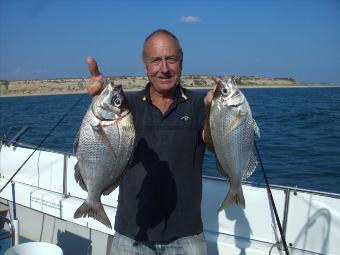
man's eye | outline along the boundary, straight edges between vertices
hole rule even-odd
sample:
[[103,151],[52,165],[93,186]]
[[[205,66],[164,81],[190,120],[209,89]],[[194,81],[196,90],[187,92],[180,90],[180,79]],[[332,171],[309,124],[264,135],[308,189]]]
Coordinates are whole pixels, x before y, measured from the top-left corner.
[[166,61],[171,64],[174,64],[178,62],[178,59],[174,57],[170,57],[172,58],[167,58]]
[[150,61],[152,62],[151,63],[156,65],[160,63],[162,61],[159,59],[154,59]]

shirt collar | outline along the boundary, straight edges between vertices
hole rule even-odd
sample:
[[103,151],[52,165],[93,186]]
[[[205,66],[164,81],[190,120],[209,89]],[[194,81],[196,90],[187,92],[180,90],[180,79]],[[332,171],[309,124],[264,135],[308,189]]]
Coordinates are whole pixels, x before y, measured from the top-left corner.
[[[185,92],[185,90],[180,84],[176,89],[174,97],[174,102],[175,100],[176,104],[180,102],[186,101],[188,98],[188,97]],[[146,86],[142,95],[142,101],[151,103],[150,90],[150,85],[151,87],[150,81]]]

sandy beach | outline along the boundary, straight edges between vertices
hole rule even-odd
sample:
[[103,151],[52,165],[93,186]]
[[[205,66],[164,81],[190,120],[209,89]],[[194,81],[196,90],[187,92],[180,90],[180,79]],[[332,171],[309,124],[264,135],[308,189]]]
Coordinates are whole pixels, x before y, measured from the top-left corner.
[[[0,81],[0,97],[36,96],[52,95],[81,94],[87,93],[86,90],[87,78],[74,78],[72,79],[60,79],[38,80],[26,80],[4,81]],[[340,84],[305,84],[297,83],[293,78],[273,78],[249,76],[235,76],[236,81],[240,88],[313,88],[340,87]],[[148,80],[146,76],[117,76],[115,77],[106,77],[107,80],[112,82],[115,84],[121,84],[125,91],[137,91],[143,89]],[[212,78],[214,76],[200,75],[184,75],[182,78],[181,83],[185,88],[192,89],[211,89],[214,85]]]

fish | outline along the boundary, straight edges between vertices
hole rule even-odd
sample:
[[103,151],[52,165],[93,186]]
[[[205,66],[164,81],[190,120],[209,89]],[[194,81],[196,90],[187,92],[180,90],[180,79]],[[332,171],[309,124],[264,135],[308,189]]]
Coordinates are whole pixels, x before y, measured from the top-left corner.
[[215,154],[217,171],[229,181],[230,185],[228,193],[226,197],[219,207],[218,212],[229,206],[234,204],[238,205],[242,208],[245,208],[245,201],[242,188],[241,181],[248,178],[255,170],[258,162],[254,153],[254,144],[256,136],[260,137],[260,131],[252,115],[251,109],[245,96],[239,89],[233,77],[229,77],[218,80],[204,126],[203,139],[206,143],[206,147]]
[[74,150],[77,160],[74,171],[74,176],[76,181],[83,190],[87,191],[88,195],[85,201],[74,213],[74,218],[86,217],[86,216],[94,218],[108,227],[112,228],[111,223],[105,211],[101,202],[101,195],[107,195],[118,187],[127,170],[128,163],[132,155],[135,141],[135,130],[132,114],[128,107],[128,104],[121,85],[114,86],[109,82],[104,89],[92,102],[84,116],[77,136],[74,145]]

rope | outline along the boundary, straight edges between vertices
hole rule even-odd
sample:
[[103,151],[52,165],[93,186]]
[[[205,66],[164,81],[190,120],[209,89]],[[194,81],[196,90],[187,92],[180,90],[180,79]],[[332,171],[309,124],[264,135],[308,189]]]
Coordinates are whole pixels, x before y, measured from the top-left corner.
[[260,162],[262,172],[265,180],[267,191],[268,194],[273,208],[276,221],[276,222],[278,226],[281,238],[286,254],[287,255],[289,255],[288,247],[286,242],[282,227],[277,211],[276,207],[271,191],[266,173],[262,161],[257,145],[256,141],[254,139],[254,142],[257,154],[259,158],[259,164]]
[[64,119],[73,109],[83,98],[85,94],[83,94],[71,107],[60,119],[55,125],[41,141],[34,149],[33,151],[28,157],[16,171],[12,176],[1,189],[0,192],[1,193],[23,167],[33,155],[40,147],[51,134],[60,124]]

